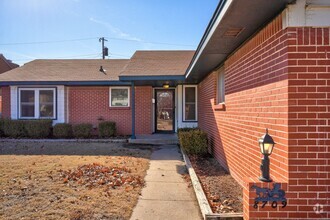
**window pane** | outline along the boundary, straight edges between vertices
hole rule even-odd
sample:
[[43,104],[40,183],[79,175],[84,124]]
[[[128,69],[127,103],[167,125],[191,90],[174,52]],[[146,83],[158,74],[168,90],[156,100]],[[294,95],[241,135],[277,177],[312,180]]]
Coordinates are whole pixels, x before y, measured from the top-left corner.
[[52,118],[54,117],[53,106],[54,108],[53,104],[49,104],[49,105],[46,104],[42,105],[41,103],[40,108],[40,117],[48,117]]
[[35,107],[33,103],[33,105],[27,104],[21,104],[21,117],[35,117],[34,112],[35,114]]
[[111,89],[111,106],[127,106],[129,105],[128,100],[128,89]]
[[34,103],[35,95],[35,91],[31,90],[21,90],[20,93],[20,98],[21,104],[20,102],[21,110],[21,117],[35,117],[35,108]]
[[185,120],[189,121],[190,120],[194,121],[197,119],[196,114],[196,87],[185,87],[185,105],[184,103],[185,111]]
[[222,70],[220,70],[218,74],[217,91],[217,102],[220,103],[225,102],[225,80],[224,71]]
[[21,90],[21,102],[35,103],[34,102],[34,98],[35,94],[34,96],[35,92],[32,90]]
[[40,117],[54,118],[54,91],[52,90],[41,90],[39,91],[39,95]]
[[185,101],[187,102],[191,102],[195,103],[196,99],[195,87],[186,87],[185,90]]
[[187,104],[186,102],[185,107],[185,120],[196,120],[196,105],[194,104]]
[[48,102],[53,103],[54,99],[54,91],[52,90],[40,90],[39,95],[40,93],[40,99],[39,97],[40,103]]

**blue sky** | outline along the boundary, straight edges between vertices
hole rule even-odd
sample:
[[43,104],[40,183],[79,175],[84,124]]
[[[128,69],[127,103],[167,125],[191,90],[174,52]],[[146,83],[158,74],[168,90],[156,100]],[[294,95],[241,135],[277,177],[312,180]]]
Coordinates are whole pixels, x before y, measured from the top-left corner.
[[[110,58],[129,58],[137,50],[171,50],[196,49],[199,42],[216,7],[218,0],[0,0],[0,52],[8,58],[21,65],[34,59],[69,58],[73,59],[90,58],[100,58],[101,48],[98,38],[103,36],[109,39],[106,45],[109,49]],[[73,41],[46,43],[25,44],[21,43],[59,41],[74,40]]]

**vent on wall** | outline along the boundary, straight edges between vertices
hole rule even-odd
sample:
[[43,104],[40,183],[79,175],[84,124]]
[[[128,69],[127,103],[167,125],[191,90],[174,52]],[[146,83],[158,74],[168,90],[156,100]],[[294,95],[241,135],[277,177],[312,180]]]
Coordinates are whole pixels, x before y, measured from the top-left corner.
[[236,37],[242,32],[244,28],[228,28],[224,34],[223,36],[228,37]]

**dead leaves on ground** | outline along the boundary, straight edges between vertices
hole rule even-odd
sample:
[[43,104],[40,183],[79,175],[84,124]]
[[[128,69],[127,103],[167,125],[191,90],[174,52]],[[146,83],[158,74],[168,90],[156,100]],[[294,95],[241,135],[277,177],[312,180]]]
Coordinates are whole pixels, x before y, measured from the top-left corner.
[[122,167],[109,167],[96,163],[91,163],[93,164],[88,164],[80,166],[73,170],[59,170],[60,176],[64,184],[77,184],[81,186],[85,186],[86,188],[90,189],[98,187],[105,187],[107,192],[110,189],[115,189],[119,187],[124,186],[126,191],[129,191],[139,186],[143,186],[144,182],[140,176],[136,176],[132,175],[130,170],[126,168]]

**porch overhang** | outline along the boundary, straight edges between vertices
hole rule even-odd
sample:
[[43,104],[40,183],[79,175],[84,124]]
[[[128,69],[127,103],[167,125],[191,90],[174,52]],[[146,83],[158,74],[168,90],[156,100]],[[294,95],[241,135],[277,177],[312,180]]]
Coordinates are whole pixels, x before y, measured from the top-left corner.
[[236,50],[255,33],[283,10],[288,4],[295,2],[295,0],[220,0],[220,2],[204,34],[189,66],[185,74],[187,80],[193,83],[197,83],[199,82],[212,71],[223,64],[227,57]]
[[168,84],[172,87],[174,87],[185,82],[185,76],[183,75],[154,75],[144,76],[138,75],[140,76],[119,76],[119,80],[122,82],[134,82],[136,86],[147,86],[160,87],[164,85],[164,84]]

